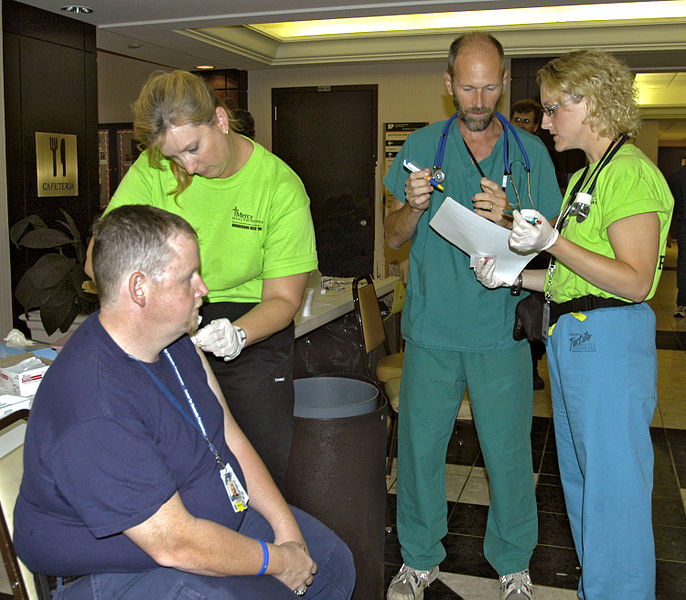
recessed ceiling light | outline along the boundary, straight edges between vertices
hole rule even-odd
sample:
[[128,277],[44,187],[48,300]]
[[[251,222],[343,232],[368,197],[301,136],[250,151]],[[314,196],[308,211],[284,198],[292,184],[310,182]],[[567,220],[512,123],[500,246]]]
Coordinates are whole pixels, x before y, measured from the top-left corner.
[[138,43],[132,43],[127,45],[127,48],[132,49],[138,49],[142,47],[142,45]]
[[212,65],[198,65],[194,68],[200,70],[206,70],[212,69],[216,68]]
[[86,6],[78,5],[69,5],[61,7],[63,11],[76,14],[89,14],[95,11],[91,8]]

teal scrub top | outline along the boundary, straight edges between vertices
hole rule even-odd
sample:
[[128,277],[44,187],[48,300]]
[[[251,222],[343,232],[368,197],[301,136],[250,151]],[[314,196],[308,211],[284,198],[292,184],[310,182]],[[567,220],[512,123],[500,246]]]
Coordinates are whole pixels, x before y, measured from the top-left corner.
[[[442,167],[446,175],[443,193],[435,189],[431,195],[430,206],[421,218],[411,242],[408,284],[402,320],[403,338],[420,347],[470,352],[487,352],[511,349],[519,344],[512,337],[515,307],[521,297],[512,297],[508,288],[487,289],[478,282],[469,264],[469,256],[443,238],[430,227],[429,223],[445,199],[450,197],[473,211],[472,197],[480,191],[481,176],[468,154],[457,124],[453,123],[449,130]],[[519,129],[518,134],[528,154],[531,166],[531,194],[535,208],[548,218],[556,217],[562,200],[553,165],[547,150],[539,138]],[[384,180],[385,185],[395,197],[404,202],[404,185],[409,174],[401,164],[407,159],[422,168],[432,166],[443,127],[444,121],[434,123],[411,134],[401,148]],[[530,208],[524,158],[511,133],[509,137],[509,159],[523,208]],[[504,138],[502,132],[491,154],[479,164],[488,179],[501,184],[504,170],[503,150]],[[517,207],[517,200],[511,181],[506,188],[511,206]]]

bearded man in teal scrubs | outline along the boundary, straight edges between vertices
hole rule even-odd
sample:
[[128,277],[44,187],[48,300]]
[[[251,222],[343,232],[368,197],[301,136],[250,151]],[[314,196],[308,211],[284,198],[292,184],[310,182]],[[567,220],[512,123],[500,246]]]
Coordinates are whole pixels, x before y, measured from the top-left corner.
[[537,541],[537,518],[530,439],[532,415],[532,366],[528,342],[512,339],[516,298],[507,288],[485,289],[470,270],[470,258],[431,229],[429,222],[447,196],[502,227],[511,227],[510,210],[519,206],[517,191],[523,208],[534,207],[548,218],[555,216],[562,200],[548,151],[536,136],[517,130],[532,166],[530,196],[524,159],[510,132],[508,167],[514,172],[503,191],[503,128],[495,111],[508,79],[502,47],[490,34],[474,33],[457,38],[451,46],[445,83],[458,114],[447,131],[441,168],[445,175],[442,192],[427,181],[433,173],[427,168],[409,175],[402,167],[405,158],[420,167],[436,165],[435,157],[446,121],[432,124],[410,135],[383,181],[395,198],[385,222],[385,235],[390,246],[396,248],[411,239],[409,278],[402,325],[405,348],[399,413],[398,532],[404,564],[389,586],[388,600],[421,599],[425,588],[438,576],[438,566],[446,554],[441,541],[448,531],[444,470],[447,449],[464,390],[468,386],[472,411],[489,479],[491,498],[483,554],[501,577],[501,600],[530,598],[533,592],[528,572],[530,558]]

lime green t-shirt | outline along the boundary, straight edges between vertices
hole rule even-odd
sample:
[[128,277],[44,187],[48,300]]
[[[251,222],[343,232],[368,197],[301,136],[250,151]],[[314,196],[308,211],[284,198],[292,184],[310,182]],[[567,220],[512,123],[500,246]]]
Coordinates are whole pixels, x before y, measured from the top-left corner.
[[176,198],[168,193],[178,185],[165,159],[161,168],[150,167],[146,151],[133,164],[117,189],[106,212],[125,204],[149,204],[176,214],[187,220],[197,231],[201,261],[201,274],[209,290],[207,298],[212,302],[224,301],[250,303],[260,302],[263,279],[283,277],[308,272],[317,268],[315,237],[307,194],[299,177],[280,159],[255,142],[253,153],[240,171],[230,177],[209,179],[197,175],[192,177],[192,184]]
[[[574,216],[569,218],[560,235],[588,250],[612,258],[616,258],[608,237],[608,228],[616,221],[633,215],[651,212],[657,213],[660,227],[659,254],[652,288],[646,299],[654,295],[661,274],[673,204],[673,199],[668,186],[660,171],[638,148],[631,144],[625,144],[600,173],[593,195],[589,216],[579,224]],[[557,261],[550,288],[552,300],[559,303],[575,298],[588,295],[610,298],[618,297],[591,284],[565,266],[561,261]],[[573,189],[581,174],[579,170],[570,181],[569,190]],[[595,163],[589,166],[589,172],[593,173]]]

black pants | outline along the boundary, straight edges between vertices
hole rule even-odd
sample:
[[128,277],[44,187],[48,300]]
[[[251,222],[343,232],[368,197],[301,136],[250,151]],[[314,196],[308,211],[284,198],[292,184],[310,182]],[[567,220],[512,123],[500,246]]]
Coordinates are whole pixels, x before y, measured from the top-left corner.
[[[291,446],[294,419],[293,414],[294,400],[293,367],[294,326],[292,322],[288,327],[257,344],[246,347],[236,359],[227,362],[209,353],[205,353],[222,390],[232,414],[262,459],[279,488],[283,493]],[[255,304],[220,303],[205,304],[201,310],[204,326],[214,319],[227,318],[233,321],[252,308]]]

